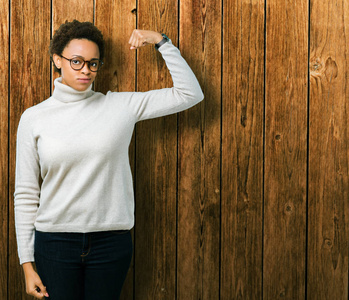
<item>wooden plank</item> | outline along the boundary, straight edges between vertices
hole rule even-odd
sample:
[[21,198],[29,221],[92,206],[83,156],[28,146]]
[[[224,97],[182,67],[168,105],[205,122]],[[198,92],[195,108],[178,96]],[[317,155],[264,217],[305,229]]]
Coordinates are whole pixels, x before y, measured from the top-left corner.
[[106,41],[104,65],[100,71],[96,80],[96,86],[98,90],[104,93],[110,90],[119,92],[128,91],[134,91],[135,87],[135,68],[136,64],[135,57],[135,52],[130,50],[128,42],[130,36],[132,32],[136,27],[136,0],[131,1],[103,0],[96,0],[95,19],[95,25],[101,30]]
[[264,70],[264,0],[242,1],[224,0],[223,5],[223,78],[222,93],[223,97],[222,126],[222,161],[221,256],[221,289],[220,293],[222,299],[262,299],[262,252],[263,168],[263,124]]
[[309,218],[308,275],[308,299],[348,299],[348,284],[349,212],[349,185],[348,172],[349,135],[348,126],[349,122],[348,103],[349,96],[348,51],[349,38],[346,33],[349,29],[349,1],[311,1],[310,34],[310,100],[309,159]]
[[177,299],[218,299],[219,295],[220,229],[220,150],[221,128],[220,124],[221,112],[221,94],[220,90],[221,82],[221,1],[214,0],[204,1],[195,1],[185,0],[180,2],[180,48],[183,56],[192,68],[201,84],[206,99],[199,105],[179,115],[179,138],[178,153],[179,157],[178,184],[178,247],[177,270]]
[[[177,119],[176,115],[141,122],[137,125],[136,134],[136,194],[135,261],[135,299],[175,299],[176,279],[176,186],[177,152]],[[166,33],[176,45],[177,37],[178,12],[177,1],[152,1],[138,0],[138,28],[153,30]],[[152,45],[138,50],[137,61],[137,91],[143,91],[172,86],[169,73],[161,56]]]
[[69,22],[75,20],[93,22],[94,14],[94,1],[92,0],[83,1],[75,0],[65,0],[67,1],[52,0],[52,24],[55,31],[59,26],[67,21]]
[[306,223],[307,155],[307,97],[308,43],[308,1],[276,0],[267,1],[266,44],[266,69],[265,140],[265,193],[264,220],[263,295],[264,299],[305,299]]
[[50,40],[50,3],[47,1],[20,0],[11,2],[11,42],[10,65],[11,69],[10,80],[10,149],[9,164],[10,168],[9,181],[9,193],[10,197],[9,222],[9,284],[8,299],[32,299],[32,297],[26,296],[24,277],[19,262],[15,237],[13,192],[14,194],[15,172],[16,133],[19,120],[22,113],[25,109],[49,97],[50,91],[49,73],[50,75],[48,48]]
[[[93,24],[94,18],[94,0],[87,0],[83,1],[79,0],[67,0],[63,1],[59,0],[52,0],[52,35],[58,29],[60,25],[68,21],[69,23],[75,19],[81,22],[92,22]],[[55,79],[59,77],[59,74],[53,71],[53,64],[52,67],[52,84]]]
[[9,56],[9,5],[8,1],[1,1],[0,6],[0,13],[2,17],[2,21],[0,25],[1,38],[0,41],[0,51],[1,55],[0,62],[0,188],[0,228],[1,226],[0,235],[0,275],[0,299],[7,299],[8,271],[8,210],[8,120],[8,99],[9,95],[8,84],[8,68],[9,66],[8,62]]
[[[136,1],[97,0],[95,4],[95,24],[101,30],[106,41],[105,50],[104,66],[98,74],[95,86],[96,90],[106,93],[109,90],[118,92],[129,91],[134,91],[135,87],[135,75],[136,61],[135,52],[130,50],[128,42],[130,36],[134,28],[136,28]],[[126,279],[120,299],[128,300],[133,298],[134,261],[133,261]],[[135,145],[133,137],[129,150],[130,162],[133,175],[134,173],[134,165]]]

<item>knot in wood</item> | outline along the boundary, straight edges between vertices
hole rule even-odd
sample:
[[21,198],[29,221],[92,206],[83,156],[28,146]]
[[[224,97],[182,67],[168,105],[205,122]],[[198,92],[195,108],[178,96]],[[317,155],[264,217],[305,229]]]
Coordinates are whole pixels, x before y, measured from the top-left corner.
[[244,127],[246,127],[247,120],[247,116],[246,115],[242,115],[241,118],[241,125]]
[[338,67],[336,62],[330,57],[326,60],[325,67],[325,75],[328,82],[330,82],[335,79],[337,78],[338,74]]
[[320,58],[317,58],[313,59],[310,63],[310,70],[313,72],[320,72],[323,66],[323,65]]
[[26,61],[27,69],[30,69],[34,59],[32,48],[31,50],[30,48],[27,54],[27,58]]
[[285,210],[287,214],[291,214],[293,210],[292,204],[288,203],[285,205]]
[[336,61],[330,57],[327,58],[326,61],[323,59],[318,57],[313,59],[312,59],[310,63],[310,72],[311,76],[316,77],[323,77],[324,74],[324,76],[328,82],[330,82],[337,78],[338,74],[338,67]]
[[332,247],[332,243],[331,239],[325,238],[323,243],[323,247],[329,249],[333,248]]
[[324,63],[321,58],[318,57],[313,59],[310,62],[310,75],[314,77],[321,77],[324,72]]

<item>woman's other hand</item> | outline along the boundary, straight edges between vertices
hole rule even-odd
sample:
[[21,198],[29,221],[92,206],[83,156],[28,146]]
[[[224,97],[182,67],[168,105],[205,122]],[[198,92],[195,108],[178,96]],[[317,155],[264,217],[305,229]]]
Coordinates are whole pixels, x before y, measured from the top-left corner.
[[129,44],[131,45],[130,50],[136,49],[145,46],[149,44],[156,44],[160,42],[163,38],[161,34],[157,32],[153,31],[146,30],[134,29],[129,40]]
[[38,299],[44,299],[44,297],[49,297],[48,292],[47,294],[46,288],[43,284],[39,276],[34,269],[32,264],[31,262],[27,262],[22,265],[24,271],[26,284],[26,293],[37,298]]

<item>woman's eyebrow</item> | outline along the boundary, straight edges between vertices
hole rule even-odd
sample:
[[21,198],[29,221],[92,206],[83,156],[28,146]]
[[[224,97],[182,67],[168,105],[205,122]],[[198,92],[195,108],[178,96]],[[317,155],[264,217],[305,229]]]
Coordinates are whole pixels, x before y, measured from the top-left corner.
[[[76,58],[77,57],[81,58],[85,60],[85,57],[80,55],[74,55],[73,53],[72,58]],[[96,60],[100,58],[98,58],[92,58],[89,60]]]

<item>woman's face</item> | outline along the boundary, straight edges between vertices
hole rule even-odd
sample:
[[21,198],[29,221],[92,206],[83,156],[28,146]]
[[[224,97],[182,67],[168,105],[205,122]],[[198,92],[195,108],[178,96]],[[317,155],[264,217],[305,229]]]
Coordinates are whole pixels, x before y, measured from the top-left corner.
[[[100,55],[98,45],[90,40],[84,39],[72,39],[64,49],[61,56],[54,54],[53,59],[56,67],[61,69],[62,83],[67,85],[79,91],[83,91],[87,89],[93,82],[96,78],[97,72],[91,72],[86,62],[81,70],[72,70],[69,59],[73,59],[79,57],[86,61],[89,61],[93,59],[99,59]],[[65,58],[61,57],[64,56]]]

